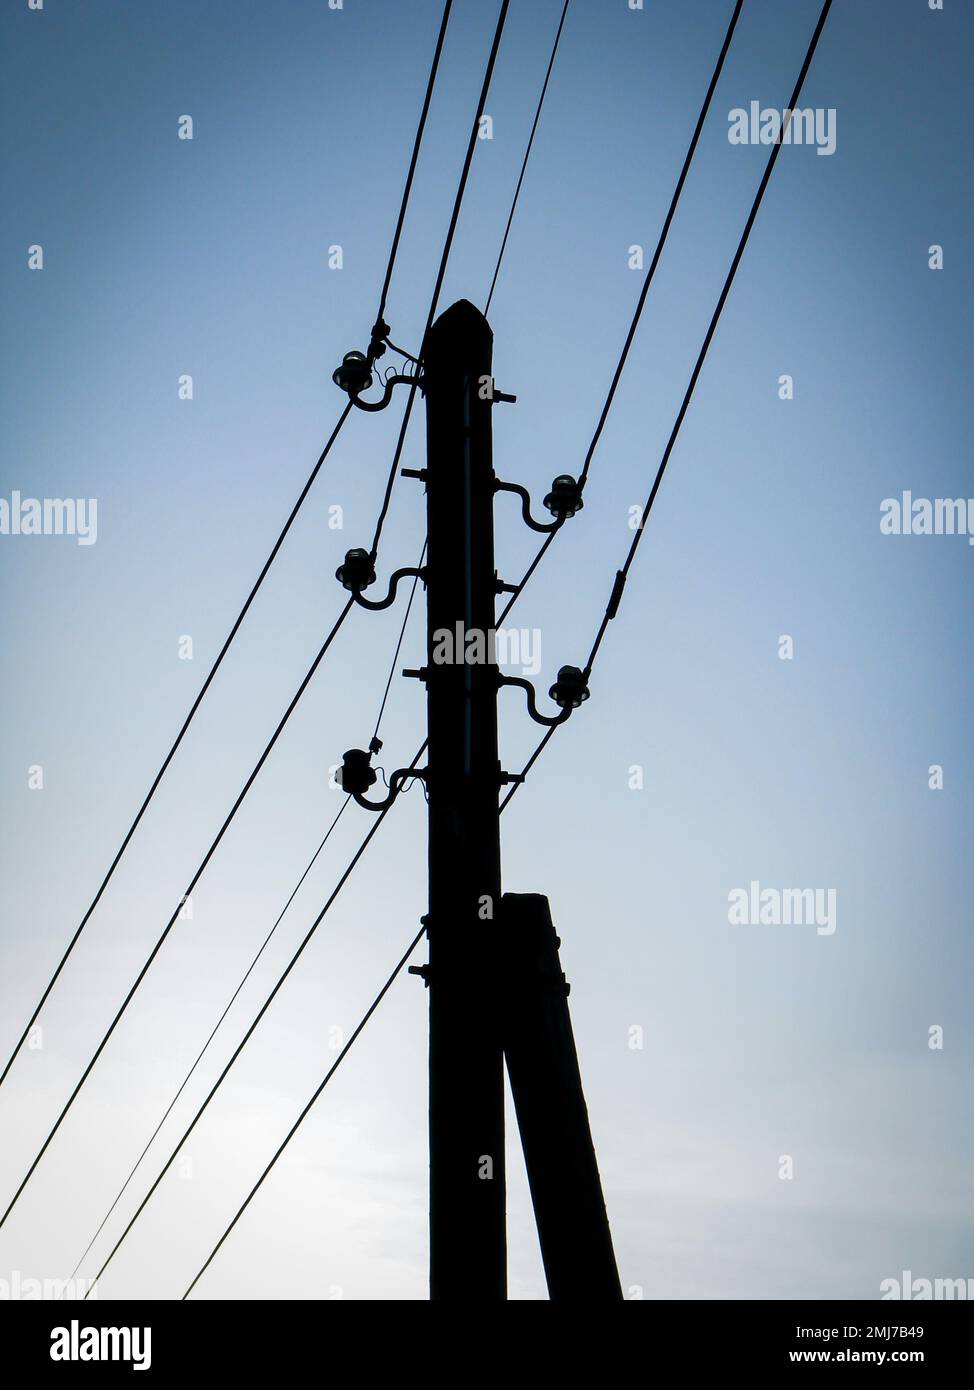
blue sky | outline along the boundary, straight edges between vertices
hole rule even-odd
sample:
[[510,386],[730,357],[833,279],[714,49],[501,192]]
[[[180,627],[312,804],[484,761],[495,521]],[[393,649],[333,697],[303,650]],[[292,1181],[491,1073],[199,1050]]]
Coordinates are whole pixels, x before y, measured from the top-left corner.
[[[972,189],[961,160],[974,15],[952,0],[835,0],[802,100],[836,111],[836,153],[783,149],[584,708],[556,738],[503,818],[504,887],[548,893],[563,947],[579,1050],[624,1288],[657,1297],[876,1297],[884,1277],[974,1275],[970,1154],[971,548],[961,536],[881,536],[883,498],[972,496],[966,343]],[[61,4],[4,9],[3,419],[2,495],[98,498],[98,541],[1,535],[3,671],[0,1034],[9,1049],[85,908],[342,405],[330,375],[343,352],[368,340],[439,17],[439,3],[301,0]],[[542,497],[555,473],[579,471],[641,284],[628,248],[652,250],[732,7],[716,0],[573,0],[491,314],[497,382],[519,400],[495,414],[495,468]],[[350,618],[125,1019],[0,1237],[0,1274],[67,1275],[338,807],[327,769],[369,736],[402,614],[400,609]],[[23,1055],[0,1095],[0,1191],[13,1191],[343,603],[333,571],[350,545],[368,544],[401,415],[352,417],[131,848],[44,1012],[44,1048]],[[815,0],[748,0],[585,496],[515,613],[542,636],[541,691],[565,662],[582,663],[656,466],[768,154],[726,139],[732,108],[786,103],[819,11]],[[399,982],[197,1290],[198,1297],[426,1296],[426,998],[415,978]],[[350,1031],[425,911],[425,805],[416,790],[396,807],[188,1146],[192,1167],[169,1175],[106,1277],[103,1294],[171,1298],[185,1287],[331,1060],[335,1027]],[[387,312],[395,342],[417,346],[498,7],[456,0]],[[442,299],[484,302],[561,3],[514,0],[488,102],[494,138],[479,143]],[[369,825],[350,807],[165,1133],[192,1114]],[[750,883],[836,889],[837,929],[728,924],[728,892]],[[512,1295],[543,1298],[544,1284],[512,1119],[509,1196]],[[403,480],[394,495],[379,571],[415,563],[424,539],[422,489]],[[387,767],[408,763],[424,733],[422,689],[396,681],[383,731]],[[515,579],[534,549],[512,499],[497,502],[498,568]],[[503,764],[520,768],[537,733],[513,695],[501,700]],[[424,642],[418,605],[401,664],[418,664]],[[422,411],[416,411],[403,463],[423,462]],[[27,247],[44,245],[44,271],[27,269]]]

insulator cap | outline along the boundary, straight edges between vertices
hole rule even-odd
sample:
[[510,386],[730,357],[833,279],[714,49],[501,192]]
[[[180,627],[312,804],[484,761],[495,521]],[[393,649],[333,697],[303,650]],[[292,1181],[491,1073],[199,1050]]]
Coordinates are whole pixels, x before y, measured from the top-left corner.
[[365,354],[356,350],[345,353],[341,366],[333,374],[333,382],[351,396],[359,394],[371,385],[373,380],[369,362]]
[[557,679],[549,691],[550,698],[561,708],[577,708],[591,696],[583,670],[573,666],[563,666],[559,670]]
[[583,504],[581,488],[575,478],[570,475],[559,475],[553,480],[551,491],[544,499],[543,506],[556,517],[563,520],[572,516],[582,508]]
[[370,753],[361,749],[352,749],[345,752],[342,766],[338,775],[338,779],[344,791],[351,795],[363,795],[377,780],[377,775],[370,765]]
[[336,577],[345,589],[353,593],[359,593],[376,581],[376,573],[370,553],[362,548],[353,548],[346,552],[345,561],[336,571]]

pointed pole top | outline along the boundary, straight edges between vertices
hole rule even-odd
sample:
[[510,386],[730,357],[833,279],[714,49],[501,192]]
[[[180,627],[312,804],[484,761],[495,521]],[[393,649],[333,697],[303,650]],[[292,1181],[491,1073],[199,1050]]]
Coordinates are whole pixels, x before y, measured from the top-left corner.
[[467,299],[460,299],[443,312],[431,326],[423,352],[424,361],[428,364],[431,356],[448,360],[453,357],[460,359],[467,358],[472,354],[480,356],[491,353],[493,335],[489,323],[481,311]]

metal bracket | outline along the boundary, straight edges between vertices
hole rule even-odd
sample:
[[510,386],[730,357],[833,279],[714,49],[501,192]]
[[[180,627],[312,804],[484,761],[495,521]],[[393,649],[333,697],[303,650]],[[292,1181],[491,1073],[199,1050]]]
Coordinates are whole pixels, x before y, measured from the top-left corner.
[[536,694],[533,684],[525,678],[513,677],[498,674],[498,686],[517,686],[526,692],[527,707],[529,715],[535,722],[548,727],[556,726],[564,722],[571,714],[571,707],[562,708],[558,716],[547,716],[538,712],[536,702]]
[[531,500],[529,492],[523,486],[513,483],[495,479],[493,484],[495,492],[510,492],[521,498],[522,516],[525,523],[532,530],[542,533],[549,533],[559,529],[563,522],[563,518],[558,517],[550,523],[542,523],[535,520],[531,514]]
[[399,384],[421,385],[421,377],[395,373],[385,379],[383,396],[377,401],[371,402],[363,401],[357,393],[349,392],[349,398],[351,403],[361,410],[368,412],[375,412],[383,410],[390,404],[394,387]]
[[401,768],[393,772],[389,780],[389,793],[381,802],[370,801],[361,793],[352,793],[353,799],[364,808],[375,812],[382,811],[390,806],[403,789],[403,784],[407,781],[414,778],[421,780],[425,779],[426,773],[425,769]]
[[377,601],[364,598],[360,591],[353,591],[353,598],[356,603],[371,611],[382,610],[390,606],[395,600],[398,586],[402,579],[409,577],[416,577],[422,579],[425,585],[426,575],[426,568],[413,568],[398,569],[391,575],[389,583],[389,590],[385,598]]

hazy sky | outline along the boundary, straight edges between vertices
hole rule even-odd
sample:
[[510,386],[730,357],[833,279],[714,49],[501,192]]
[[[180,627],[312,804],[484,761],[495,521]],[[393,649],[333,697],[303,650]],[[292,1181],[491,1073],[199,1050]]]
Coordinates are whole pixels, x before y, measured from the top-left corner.
[[[968,75],[974,12],[958,0],[836,0],[803,94],[805,105],[835,110],[835,153],[783,149],[584,709],[556,737],[503,818],[504,887],[550,895],[623,1285],[648,1297],[876,1298],[885,1277],[974,1277],[971,1183],[972,548],[964,536],[881,534],[882,499],[974,497],[970,465]],[[441,10],[439,0],[208,0],[46,0],[40,12],[14,0],[3,8],[3,463],[0,496],[97,498],[97,539],[1,535],[3,669],[0,1038],[4,1061],[110,860],[343,404],[330,375],[346,349],[367,344]],[[519,403],[495,412],[495,468],[543,496],[556,472],[578,472],[642,283],[629,248],[652,250],[732,8],[731,0],[573,0],[492,312],[497,380]],[[370,737],[402,606],[350,618],[97,1067],[0,1236],[0,1279],[68,1275],[339,805],[327,769]],[[402,410],[351,418],[122,865],[43,1013],[43,1048],[23,1053],[0,1095],[0,1198],[7,1203],[343,603],[333,572],[348,547],[368,544]],[[748,0],[585,497],[514,614],[542,638],[541,692],[564,662],[583,663],[745,219],[769,149],[728,142],[730,110],[786,103],[820,9],[818,0]],[[402,977],[197,1289],[195,1297],[424,1298],[427,1291],[426,995],[416,978]],[[416,789],[391,814],[194,1135],[104,1278],[102,1296],[178,1297],[192,1277],[393,964],[425,911],[425,803]],[[417,348],[498,5],[456,0],[387,314],[394,341]],[[562,0],[514,0],[488,102],[494,138],[479,143],[442,300],[484,301]],[[372,822],[351,806],[85,1268],[93,1273]],[[729,923],[728,894],[750,885],[835,890],[834,927]],[[511,1296],[546,1296],[513,1119],[509,1136]],[[408,763],[423,736],[425,701],[418,682],[395,681],[384,727],[386,768]],[[415,563],[425,534],[422,488],[397,485],[379,570]],[[515,580],[534,549],[513,498],[497,502],[499,570]],[[519,769],[538,733],[514,693],[501,701],[503,764]],[[422,463],[423,420],[417,409],[403,463]],[[400,664],[422,659],[420,604]]]

